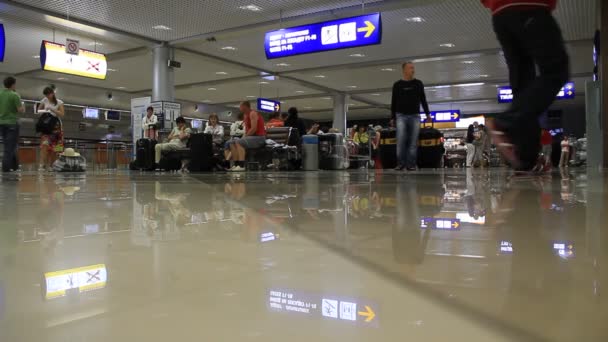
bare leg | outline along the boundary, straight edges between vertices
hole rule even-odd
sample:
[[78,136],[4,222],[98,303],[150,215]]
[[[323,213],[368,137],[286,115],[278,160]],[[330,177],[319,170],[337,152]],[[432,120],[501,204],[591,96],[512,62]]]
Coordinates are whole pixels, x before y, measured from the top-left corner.
[[236,144],[237,156],[236,154],[235,160],[240,162],[245,161],[245,154],[246,154],[245,150],[240,144]]
[[40,163],[39,163],[41,167],[46,167],[48,156],[48,151],[45,145],[40,149]]

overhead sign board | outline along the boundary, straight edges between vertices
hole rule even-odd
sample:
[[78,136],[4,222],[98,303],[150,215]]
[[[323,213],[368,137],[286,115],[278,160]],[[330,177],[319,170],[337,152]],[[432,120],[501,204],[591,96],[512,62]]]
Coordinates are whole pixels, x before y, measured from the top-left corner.
[[5,34],[4,25],[0,23],[0,62],[2,62],[4,61],[6,42],[6,38]]
[[46,273],[44,275],[44,292],[46,300],[66,296],[70,290],[75,290],[80,293],[105,288],[107,280],[107,270],[104,264],[95,265]]
[[[569,82],[564,85],[559,92],[556,97],[557,100],[571,99],[575,98],[576,94],[575,89],[575,85],[573,82]],[[511,86],[503,86],[498,88],[498,103],[509,103],[513,102],[513,92]]]
[[382,33],[381,16],[379,12],[371,14],[312,24],[278,30],[266,33],[265,40],[265,48],[267,59],[271,59],[341,49],[380,44],[382,37]]
[[[459,122],[461,117],[461,113],[460,110],[451,110],[447,111],[434,111],[430,113],[432,120],[437,123],[442,123]],[[421,114],[421,120],[424,121],[426,120],[426,114],[422,113]]]
[[66,53],[66,45],[54,43],[53,42],[43,41],[41,45],[40,58],[42,70],[50,71],[85,77],[105,80],[107,71],[107,63],[106,56],[103,54],[83,49],[79,49],[78,55],[73,55]]
[[281,104],[279,101],[269,100],[271,99],[258,98],[258,103],[257,107],[259,111],[266,112],[280,112],[281,108]]

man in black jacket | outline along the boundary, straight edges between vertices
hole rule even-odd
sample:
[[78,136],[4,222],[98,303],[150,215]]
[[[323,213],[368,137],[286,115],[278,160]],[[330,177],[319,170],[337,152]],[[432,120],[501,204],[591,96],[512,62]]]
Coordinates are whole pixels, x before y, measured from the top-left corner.
[[395,83],[393,87],[391,109],[392,119],[395,120],[397,128],[397,166],[396,170],[400,171],[407,167],[408,172],[416,169],[418,140],[421,120],[420,113],[421,104],[428,118],[430,113],[424,90],[424,84],[419,80],[414,78],[415,72],[414,64],[411,62],[407,62],[402,65],[403,79]]

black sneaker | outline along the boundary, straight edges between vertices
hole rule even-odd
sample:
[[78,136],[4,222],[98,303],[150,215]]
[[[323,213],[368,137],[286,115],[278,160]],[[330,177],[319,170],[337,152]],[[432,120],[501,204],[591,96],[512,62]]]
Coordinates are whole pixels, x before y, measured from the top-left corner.
[[412,171],[416,171],[418,169],[415,167],[409,167],[405,170],[412,172]]

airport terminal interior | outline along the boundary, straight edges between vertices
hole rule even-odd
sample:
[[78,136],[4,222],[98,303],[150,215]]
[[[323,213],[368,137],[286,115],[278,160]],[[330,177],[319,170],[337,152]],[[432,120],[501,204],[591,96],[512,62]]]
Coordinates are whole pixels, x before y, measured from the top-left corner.
[[[608,2],[595,0],[178,0],[0,0],[0,77],[5,83],[0,95],[0,329],[0,342],[135,341],[587,341],[608,342],[608,177],[608,133],[604,130],[608,117],[608,50]],[[533,172],[521,172],[505,150],[496,124],[516,111],[525,93],[514,84],[512,53],[497,36],[500,18],[529,12],[559,25],[568,57],[568,79],[547,108],[528,119],[539,123],[538,159]],[[414,78],[422,82],[419,113],[397,112],[398,82]],[[548,71],[543,61],[557,54],[524,44],[514,48],[520,58],[536,48],[532,78],[541,79]],[[405,116],[415,122],[407,133],[419,130],[410,150],[402,147]],[[539,26],[536,18],[521,23],[525,30]],[[414,153],[413,166],[400,157]]]

